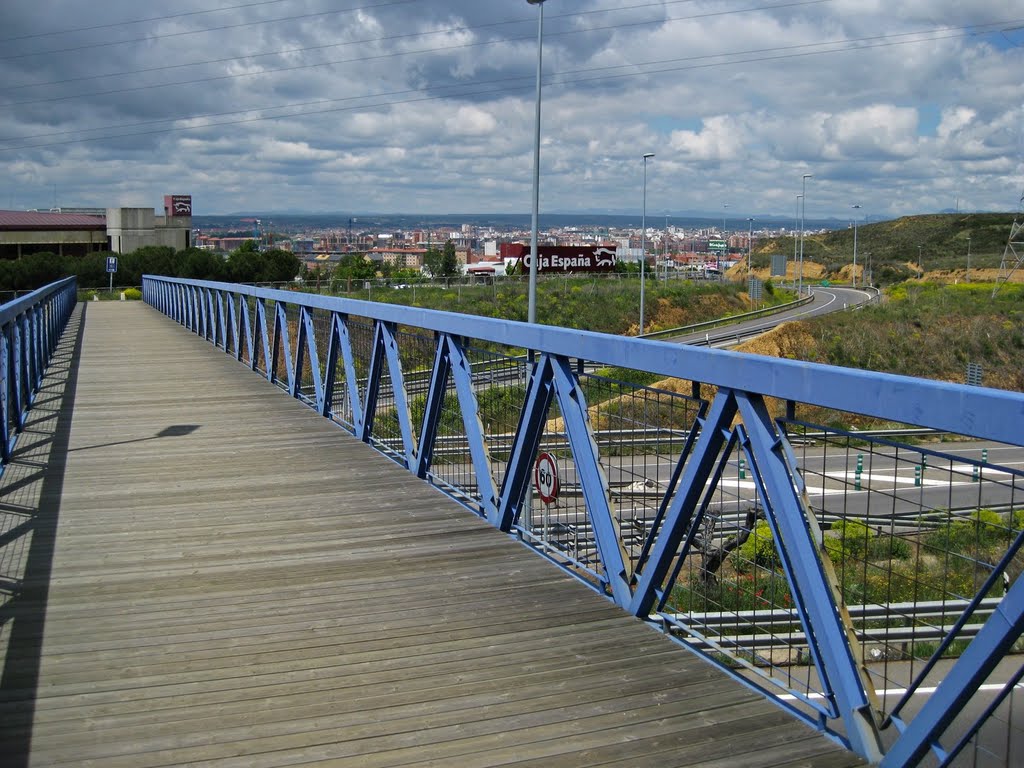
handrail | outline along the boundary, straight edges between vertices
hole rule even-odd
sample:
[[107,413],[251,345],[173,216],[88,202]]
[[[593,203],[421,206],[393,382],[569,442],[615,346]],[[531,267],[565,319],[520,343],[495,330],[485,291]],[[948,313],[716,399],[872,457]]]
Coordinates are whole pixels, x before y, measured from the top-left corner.
[[0,473],[7,467],[19,435],[23,431],[27,414],[41,385],[44,372],[50,361],[76,302],[76,277],[69,277],[50,284],[0,306]]

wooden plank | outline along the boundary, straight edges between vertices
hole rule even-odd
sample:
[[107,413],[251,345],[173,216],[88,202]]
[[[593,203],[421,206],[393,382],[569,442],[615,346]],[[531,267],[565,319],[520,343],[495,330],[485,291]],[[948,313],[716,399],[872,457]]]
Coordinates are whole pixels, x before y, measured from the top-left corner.
[[[73,411],[59,385],[47,389],[48,406],[36,414],[37,435],[24,443],[23,466],[5,476],[0,515],[11,532],[0,554],[19,565],[44,552],[48,568],[23,568],[18,597],[10,601],[5,668],[30,671],[6,676],[0,702],[0,749],[19,765],[142,766],[428,765],[632,765],[711,764],[728,756],[738,767],[788,753],[806,765],[855,765],[855,758],[543,560],[198,338],[138,302],[87,305],[79,364],[58,369],[74,392]],[[22,541],[26,519],[34,521],[35,550]]]

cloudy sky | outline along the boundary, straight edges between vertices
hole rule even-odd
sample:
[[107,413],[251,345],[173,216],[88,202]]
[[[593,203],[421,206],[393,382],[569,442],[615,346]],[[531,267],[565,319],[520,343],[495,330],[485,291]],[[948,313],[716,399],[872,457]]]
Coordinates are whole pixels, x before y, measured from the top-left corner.
[[[192,193],[196,214],[253,211],[420,213],[527,213],[531,204],[538,7],[521,0],[184,0],[161,4],[123,0],[5,0],[0,6],[0,208],[128,205],[160,207],[163,193]],[[640,211],[644,152],[656,153],[647,168],[647,213],[695,211],[791,215],[807,173],[807,217],[848,216],[854,203],[868,216],[886,217],[943,210],[1016,210],[1024,182],[1024,9],[1019,0],[661,0],[548,0],[544,7],[541,212]]]

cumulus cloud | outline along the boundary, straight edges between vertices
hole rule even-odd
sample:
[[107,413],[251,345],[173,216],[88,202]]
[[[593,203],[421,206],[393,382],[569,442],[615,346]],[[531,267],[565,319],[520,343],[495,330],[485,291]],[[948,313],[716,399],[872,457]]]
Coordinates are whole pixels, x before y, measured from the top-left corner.
[[[104,205],[116,202],[157,206],[164,192],[191,191],[201,212],[287,209],[416,212],[529,210],[538,7],[504,0],[351,3],[346,10],[327,0],[289,0],[212,12],[203,0],[181,0],[170,8],[119,0],[90,5],[71,0],[52,0],[48,4],[9,3],[4,7],[0,70],[0,173],[13,182],[1,207],[50,205],[55,187],[61,204]],[[618,8],[604,0],[545,4],[541,203],[544,210],[637,210],[643,151],[657,153],[648,175],[648,205],[656,210],[718,210],[724,201],[737,213],[789,215],[803,173],[814,173],[807,199],[808,216],[844,215],[853,199],[878,216],[949,208],[946,193],[988,210],[1014,208],[1020,190],[1008,188],[1020,177],[1024,44],[1002,29],[1024,23],[1024,14],[1012,0],[918,0],[898,4],[847,0],[771,9],[728,8],[710,0]]]

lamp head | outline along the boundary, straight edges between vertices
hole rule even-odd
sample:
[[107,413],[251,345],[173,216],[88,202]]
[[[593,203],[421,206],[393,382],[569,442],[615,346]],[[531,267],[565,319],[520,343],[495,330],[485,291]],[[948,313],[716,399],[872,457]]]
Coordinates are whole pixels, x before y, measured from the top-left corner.
[[656,155],[653,153],[644,153],[643,155],[643,159],[646,160],[650,158],[652,158]]
[[803,174],[802,178],[804,179],[813,178],[813,174]]
[[526,1],[530,4],[537,5],[541,5],[546,0],[528,0]]

